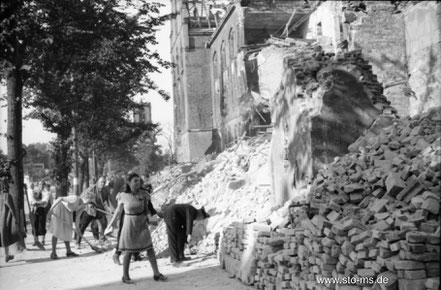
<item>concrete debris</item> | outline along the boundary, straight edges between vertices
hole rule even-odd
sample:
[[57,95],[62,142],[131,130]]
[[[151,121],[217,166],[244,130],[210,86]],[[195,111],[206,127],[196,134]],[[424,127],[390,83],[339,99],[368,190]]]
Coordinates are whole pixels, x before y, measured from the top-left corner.
[[[223,229],[234,221],[241,220],[265,221],[272,213],[273,204],[270,188],[270,177],[268,164],[269,144],[269,135],[261,135],[261,136],[241,141],[222,153],[212,160],[202,160],[196,164],[192,164],[186,173],[183,173],[182,165],[178,165],[165,170],[155,184],[168,184],[152,196],[153,204],[164,207],[174,203],[186,203],[191,204],[198,208],[204,206],[211,218],[202,222],[197,222],[193,230],[191,246],[194,251],[201,254],[215,252],[217,247],[215,237],[223,232]],[[154,248],[159,256],[168,256],[168,248],[165,224],[161,221],[158,226],[152,233]]]
[[[308,202],[294,204],[289,207],[289,221],[286,226],[277,228],[259,224],[233,223],[224,230],[220,255],[221,264],[231,275],[240,278],[245,284],[251,284],[250,277],[254,276],[254,286],[258,289],[344,289],[338,284],[319,282],[323,278],[353,277],[365,283],[352,284],[353,290],[368,286],[377,289],[439,289],[440,271],[440,216],[439,211],[441,187],[441,147],[440,124],[441,108],[431,110],[418,118],[398,120],[378,134],[367,134],[357,140],[358,147],[352,146],[352,152],[339,158],[325,170],[320,171],[311,189]],[[377,277],[388,277],[387,284],[374,284]],[[245,261],[250,265],[245,276],[240,266]],[[391,159],[387,159],[391,152],[395,156]],[[253,253],[251,258],[244,253]]]

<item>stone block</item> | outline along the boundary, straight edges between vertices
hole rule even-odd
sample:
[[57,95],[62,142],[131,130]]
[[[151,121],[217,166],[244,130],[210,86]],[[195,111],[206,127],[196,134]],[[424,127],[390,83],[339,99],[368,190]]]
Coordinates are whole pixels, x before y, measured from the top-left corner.
[[370,208],[370,210],[376,213],[380,213],[386,211],[386,204],[388,204],[389,200],[387,199],[379,199],[374,202],[374,203]]
[[402,180],[399,174],[395,173],[390,173],[386,179],[385,183],[388,195],[394,197],[402,190],[406,187],[406,183]]
[[400,270],[425,270],[426,268],[425,264],[423,262],[407,260],[396,260],[395,262],[394,260],[394,265],[395,269]]
[[[425,262],[440,261],[440,256],[437,254],[435,254],[432,252],[414,253],[405,251],[404,254],[404,259],[418,261]],[[401,254],[400,252],[400,256],[402,256]]]
[[438,245],[441,244],[440,235],[440,233],[438,229],[437,233],[431,234],[426,234],[426,240],[428,244]]
[[376,189],[372,192],[372,195],[376,197],[377,198],[382,198],[386,192],[382,187],[380,187]]
[[385,231],[390,229],[391,227],[390,223],[389,225],[385,220],[380,220],[380,221],[376,223],[373,225],[374,229],[381,231]]
[[434,233],[439,225],[437,224],[425,222],[422,222],[419,228],[420,231],[427,233]]
[[400,175],[400,178],[405,181],[409,180],[408,179],[411,175],[410,171],[411,167],[407,165],[407,166],[404,167]]
[[439,277],[437,278],[431,278],[427,279],[425,283],[425,287],[431,290],[434,289],[439,289],[440,287],[440,279]]
[[440,275],[440,270],[438,269],[429,269],[431,270],[426,270],[427,277],[430,278],[435,277],[439,277]]
[[368,254],[369,258],[376,258],[379,254],[379,249],[371,249]]
[[402,290],[424,290],[426,289],[425,285],[426,279],[419,279],[415,280],[405,279],[399,279],[398,281],[399,289]]
[[358,228],[364,230],[366,229],[366,225],[363,224],[363,223],[356,219],[349,219],[343,223],[343,229],[345,230],[349,230],[353,228]]
[[386,259],[391,257],[395,254],[388,248],[386,248],[380,247],[379,252],[379,257],[384,258],[382,259]]
[[438,201],[440,201],[440,196],[435,194],[435,193],[429,191],[425,191],[422,195],[423,198],[426,199],[430,198],[434,199]]
[[357,270],[357,274],[361,277],[374,277],[376,275],[375,271],[371,269],[366,269],[367,268],[363,269],[359,269]]
[[428,198],[422,203],[421,208],[421,209],[426,210],[431,213],[436,214],[438,214],[440,209],[440,207],[439,200],[437,200],[430,198]]
[[405,188],[404,188],[398,193],[396,197],[398,200],[402,200],[406,202],[407,203],[409,203],[413,197],[424,192],[425,191],[425,187],[417,180],[410,180],[412,181],[408,181],[408,183]]
[[422,253],[426,251],[426,245],[422,243],[420,244],[415,244],[409,243],[405,241],[400,241],[401,248],[405,250],[406,251],[416,253]]
[[420,232],[410,232],[406,233],[406,241],[409,243],[425,243],[427,239],[427,234]]
[[397,274],[391,271],[386,271],[377,276],[376,281],[377,281],[373,288],[371,289],[378,290],[397,290],[398,286],[398,278]]
[[355,246],[351,244],[348,240],[346,240],[341,247],[341,251],[343,255],[348,256],[349,256],[350,252],[352,252],[355,248]]
[[424,270],[414,270],[416,271],[410,270],[405,270],[404,273],[404,278],[407,279],[415,280],[416,279],[422,279],[426,278],[426,271]]
[[340,216],[340,214],[335,211],[331,211],[326,217],[329,221],[333,222],[337,220]]
[[401,245],[400,242],[397,242],[390,244],[390,250],[393,252],[397,252],[401,249]]
[[376,213],[374,216],[374,217],[377,221],[381,220],[385,220],[386,219],[390,216],[389,212],[385,212],[381,213]]
[[357,183],[355,183],[353,184],[346,185],[343,187],[343,191],[348,194],[353,193],[362,192],[364,191],[364,187],[361,185]]
[[426,244],[427,252],[438,253],[439,255],[440,251],[440,247],[441,247],[440,245],[436,245]]
[[354,204],[360,203],[363,199],[363,194],[360,192],[353,192],[349,194],[349,199],[351,203],[356,203]]

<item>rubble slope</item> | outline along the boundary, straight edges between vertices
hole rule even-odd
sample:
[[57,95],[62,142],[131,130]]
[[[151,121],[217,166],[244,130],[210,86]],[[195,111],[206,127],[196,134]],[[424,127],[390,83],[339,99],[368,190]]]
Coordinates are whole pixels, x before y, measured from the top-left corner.
[[[239,141],[237,144],[218,155],[214,160],[204,160],[190,168],[183,170],[189,172],[183,173],[182,168],[172,168],[171,172],[163,174],[165,180],[161,181],[164,187],[152,196],[153,201],[160,202],[164,204],[179,203],[193,204],[197,209],[204,205],[211,218],[202,222],[197,222],[194,228],[191,245],[196,246],[199,253],[212,253],[216,250],[215,239],[216,233],[220,234],[224,228],[234,221],[246,219],[263,221],[271,214],[274,204],[270,189],[271,188],[268,165],[269,135],[261,135],[254,138]],[[154,248],[160,256],[167,255],[167,240],[165,224],[161,221],[158,226],[152,233]],[[188,182],[187,178],[193,180]]]

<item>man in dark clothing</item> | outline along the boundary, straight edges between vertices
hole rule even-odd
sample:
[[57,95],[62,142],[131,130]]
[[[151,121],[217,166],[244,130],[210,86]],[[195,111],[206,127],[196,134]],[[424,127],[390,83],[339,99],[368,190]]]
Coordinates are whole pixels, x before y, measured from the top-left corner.
[[[93,220],[97,220],[101,225],[101,237],[105,238],[104,237],[104,230],[107,226],[107,220],[106,216],[104,212],[106,211],[105,204],[108,205],[108,200],[109,194],[108,190],[105,186],[105,177],[100,177],[95,185],[85,190],[81,195],[81,197],[86,205],[86,210],[82,213],[80,217],[79,228],[82,235],[87,227]],[[95,239],[98,240],[100,239],[96,226],[92,226],[92,231]],[[77,245],[79,246],[81,242],[81,236],[77,235]]]
[[125,181],[124,174],[120,173],[118,176],[109,183],[110,194],[109,199],[109,208],[112,213],[114,213],[113,212],[117,206],[117,202],[116,197],[118,193],[123,191],[124,186],[126,182]]
[[164,218],[167,228],[168,241],[171,261],[174,267],[179,267],[183,260],[185,260],[184,254],[185,242],[190,243],[193,227],[193,222],[196,220],[202,220],[210,217],[205,211],[204,207],[198,210],[192,206],[187,204],[176,204],[167,208],[164,214]]

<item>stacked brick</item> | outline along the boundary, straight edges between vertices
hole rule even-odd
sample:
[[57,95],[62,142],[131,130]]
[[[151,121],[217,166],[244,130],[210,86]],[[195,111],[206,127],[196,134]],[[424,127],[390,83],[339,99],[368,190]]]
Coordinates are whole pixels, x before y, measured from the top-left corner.
[[351,146],[351,153],[339,158],[325,170],[320,171],[311,190],[311,198],[306,206],[292,206],[290,225],[275,232],[259,232],[254,253],[257,263],[254,284],[257,289],[339,289],[343,285],[319,280],[326,278],[351,278],[351,289],[439,289],[440,282],[440,209],[441,175],[441,109],[436,109],[414,119],[397,120],[391,125],[373,134],[367,134]]
[[428,111],[422,118],[404,120],[387,127],[382,134],[375,136],[370,135],[355,143],[361,152],[347,155],[336,161],[327,171],[320,174],[315,184],[310,205],[315,215],[311,222],[304,220],[309,230],[319,237],[323,248],[335,260],[316,274],[326,276],[378,277],[382,273],[387,272],[390,282],[397,281],[400,289],[438,289],[440,272],[440,196],[441,174],[441,109]]
[[222,266],[232,277],[236,277],[246,284],[253,284],[257,266],[257,260],[255,257],[255,241],[259,233],[270,233],[270,227],[267,225],[254,223],[254,219],[249,219],[242,222],[233,222],[231,225],[224,229],[221,241],[219,258]]
[[[279,257],[278,253],[283,249],[284,241],[283,236],[278,233],[274,232],[267,231],[259,232],[257,242],[255,246],[256,250],[257,266],[256,274],[254,280],[256,288],[261,289],[276,289],[276,285],[282,282],[280,276],[289,271],[286,267],[285,269],[274,267],[279,261],[276,259]],[[285,272],[283,273],[279,273],[278,270]]]

